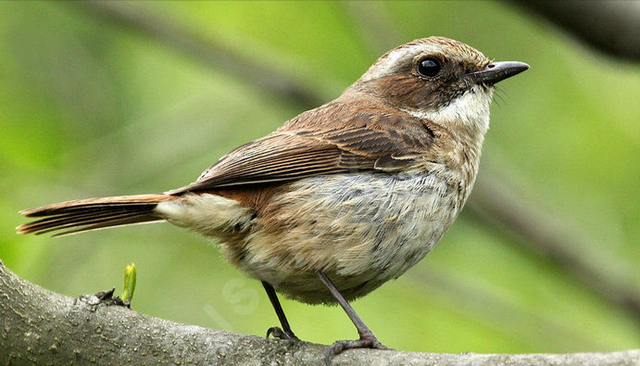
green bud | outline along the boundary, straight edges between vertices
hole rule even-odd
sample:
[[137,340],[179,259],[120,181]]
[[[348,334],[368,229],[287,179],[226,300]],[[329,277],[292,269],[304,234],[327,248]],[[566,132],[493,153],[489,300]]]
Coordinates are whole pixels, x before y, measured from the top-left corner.
[[124,286],[123,291],[121,297],[122,301],[126,304],[129,304],[131,301],[134,293],[136,282],[136,267],[134,263],[130,264],[132,265],[127,265],[125,269],[124,276]]

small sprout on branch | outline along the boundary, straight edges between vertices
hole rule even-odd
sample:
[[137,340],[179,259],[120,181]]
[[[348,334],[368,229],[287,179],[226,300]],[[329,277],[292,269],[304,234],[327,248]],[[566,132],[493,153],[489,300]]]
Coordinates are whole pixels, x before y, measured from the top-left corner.
[[127,265],[125,269],[124,276],[124,287],[122,293],[120,297],[126,306],[129,307],[134,293],[136,282],[136,273],[137,275],[136,267],[134,263],[130,264],[132,265]]

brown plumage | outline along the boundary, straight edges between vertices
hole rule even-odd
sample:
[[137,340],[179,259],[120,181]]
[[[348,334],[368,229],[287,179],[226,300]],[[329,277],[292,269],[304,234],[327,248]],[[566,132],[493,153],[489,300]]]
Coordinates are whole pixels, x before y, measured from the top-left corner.
[[353,347],[383,347],[350,307],[346,301],[365,295],[387,281],[398,277],[425,256],[440,239],[462,209],[475,180],[483,139],[489,125],[489,109],[494,83],[525,70],[529,66],[516,62],[493,63],[476,50],[462,43],[440,37],[431,37],[410,42],[386,53],[355,83],[336,100],[297,116],[269,135],[236,148],[210,167],[192,184],[161,194],[99,198],[61,203],[23,211],[23,215],[40,219],[17,227],[18,232],[39,234],[60,231],[60,235],[142,222],[167,221],[219,239],[228,260],[250,276],[262,281],[281,321],[282,328],[272,328],[268,332],[283,338],[296,339],[278,303],[276,291],[307,303],[340,303],[359,330],[360,340],[339,342],[330,348],[331,354]]
[[[353,171],[397,171],[414,163],[418,157],[423,157],[433,142],[433,132],[425,121],[421,121],[407,114],[391,114],[374,103],[364,104],[359,100],[349,100],[343,101],[339,99],[314,110],[303,113],[266,137],[241,146],[226,155],[204,172],[197,181],[185,187],[168,192],[174,194],[229,187],[294,180],[316,175],[346,173]],[[332,121],[327,125],[312,124],[318,120]],[[354,114],[354,109],[361,112]]]
[[20,213],[27,217],[43,217],[40,219],[17,227],[18,233],[23,234],[35,233],[37,235],[60,230],[65,230],[53,236],[61,236],[79,232],[99,229],[109,227],[164,220],[164,218],[153,212],[159,202],[165,201],[172,198],[165,195],[153,195],[146,195],[111,197],[87,199],[64,202],[21,211]]

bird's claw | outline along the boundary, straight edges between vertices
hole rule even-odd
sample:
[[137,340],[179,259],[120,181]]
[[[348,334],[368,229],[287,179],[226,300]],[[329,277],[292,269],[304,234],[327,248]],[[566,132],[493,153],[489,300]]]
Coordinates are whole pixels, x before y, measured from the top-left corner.
[[325,365],[330,366],[331,364],[331,357],[337,355],[348,349],[365,348],[377,349],[382,350],[391,350],[380,342],[372,335],[368,336],[363,336],[357,340],[345,340],[337,341],[328,348],[325,354]]
[[300,339],[291,331],[288,332],[283,330],[279,327],[272,327],[267,330],[266,337],[268,339],[271,335],[272,337],[281,339],[286,340],[300,341]]

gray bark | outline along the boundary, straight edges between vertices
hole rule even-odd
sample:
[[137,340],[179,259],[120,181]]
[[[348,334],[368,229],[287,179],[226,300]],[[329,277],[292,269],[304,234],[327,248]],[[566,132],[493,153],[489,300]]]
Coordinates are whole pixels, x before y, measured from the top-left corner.
[[[86,295],[75,299],[46,290],[20,278],[9,270],[0,261],[0,365],[117,365],[121,364],[150,365],[322,365],[326,346],[302,342],[298,343],[233,333],[177,323],[141,314],[127,308],[100,301],[96,295]],[[462,365],[473,366],[496,365],[574,365],[578,366],[603,365],[640,365],[640,350],[606,353],[500,355],[496,354],[443,354],[369,350],[348,350],[333,359],[333,365],[406,365],[449,366]]]

